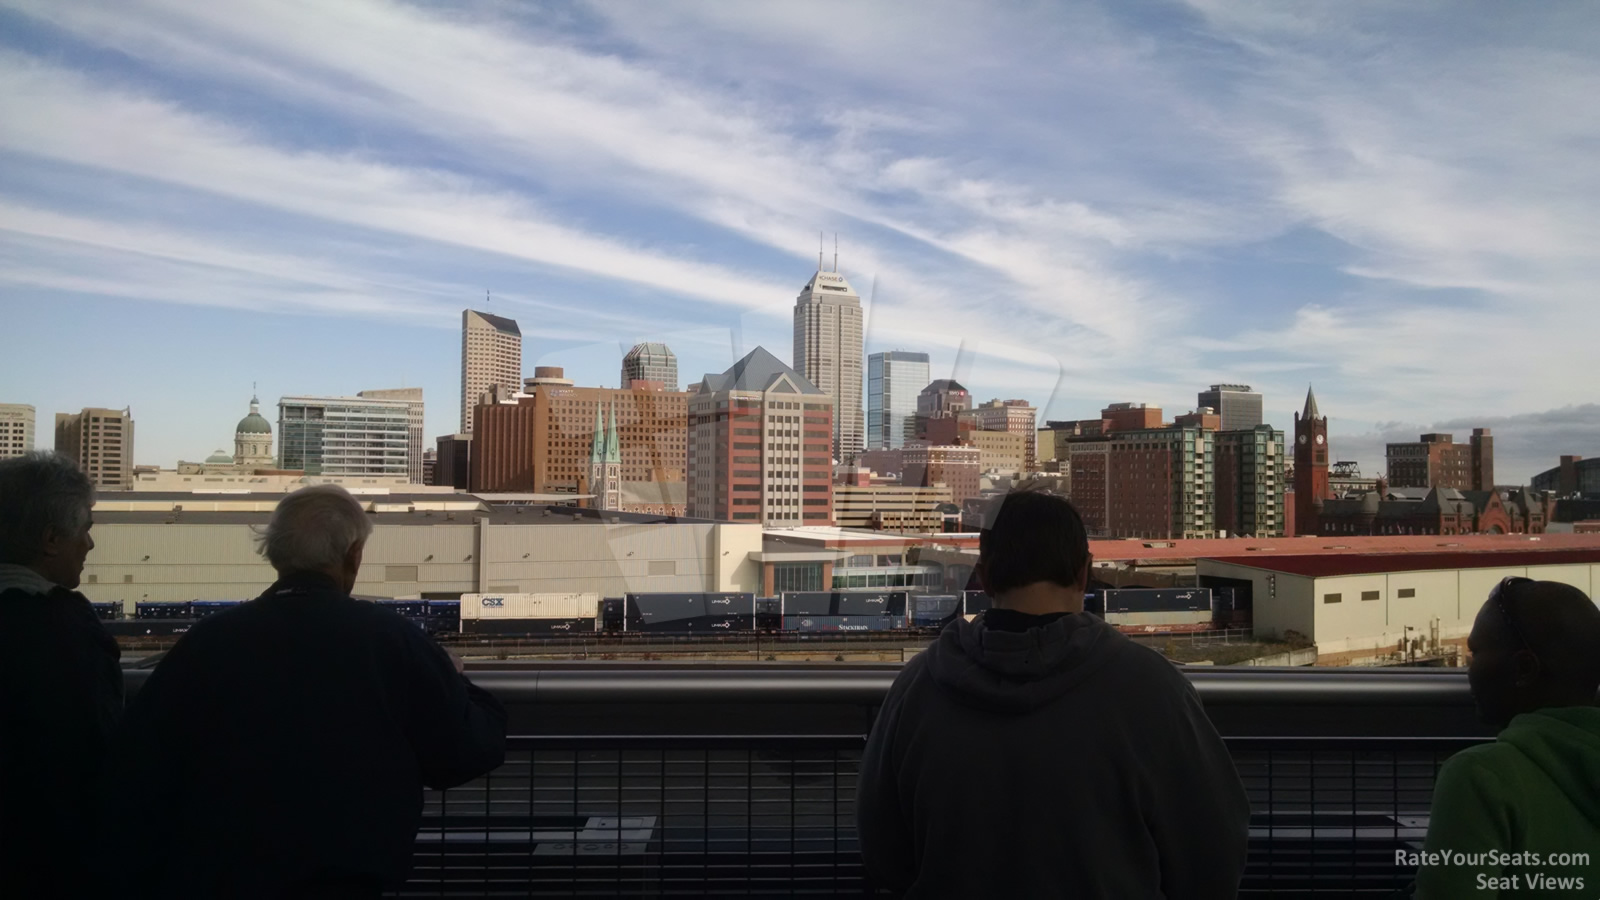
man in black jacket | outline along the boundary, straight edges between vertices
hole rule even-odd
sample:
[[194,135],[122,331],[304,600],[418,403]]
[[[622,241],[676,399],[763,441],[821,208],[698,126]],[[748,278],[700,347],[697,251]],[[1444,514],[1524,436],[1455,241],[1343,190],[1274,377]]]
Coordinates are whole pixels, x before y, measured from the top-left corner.
[[256,600],[198,622],[166,656],[131,703],[113,746],[113,814],[127,817],[128,826],[108,878],[132,895],[171,897],[373,897],[404,882],[421,817],[422,787],[453,788],[498,767],[504,758],[505,715],[500,703],[461,674],[459,663],[415,626],[392,612],[350,597],[371,525],[359,503],[340,487],[324,485],[299,490],[280,502],[261,541],[261,549],[281,577]]
[[93,793],[111,730],[123,706],[118,646],[97,619],[86,597],[76,591],[87,554],[95,546],[89,535],[94,492],[91,482],[71,461],[52,453],[38,452],[0,462],[0,896],[38,898],[76,896],[90,845],[85,840],[95,802]]
[[1066,499],[1027,492],[1009,495],[980,539],[979,576],[995,605],[971,623],[958,619],[945,628],[935,643],[908,663],[886,697],[867,744],[858,785],[857,818],[864,862],[873,881],[910,897],[1230,898],[1236,895],[1245,859],[1249,804],[1230,757],[1186,679],[1172,664],[1082,609],[1091,561],[1084,524]]

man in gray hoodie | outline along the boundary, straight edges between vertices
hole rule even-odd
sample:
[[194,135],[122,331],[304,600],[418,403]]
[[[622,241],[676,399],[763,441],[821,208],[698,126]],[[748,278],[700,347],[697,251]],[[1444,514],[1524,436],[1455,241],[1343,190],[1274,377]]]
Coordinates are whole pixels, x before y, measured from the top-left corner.
[[995,605],[970,623],[958,619],[904,668],[884,702],[869,739],[858,784],[857,819],[864,861],[872,881],[909,897],[1223,898],[1236,896],[1245,856],[1250,805],[1230,757],[1183,674],[1156,652],[1136,644],[1082,608],[1091,563],[1084,523],[1066,499],[1025,492],[1009,495],[981,537],[977,572]]

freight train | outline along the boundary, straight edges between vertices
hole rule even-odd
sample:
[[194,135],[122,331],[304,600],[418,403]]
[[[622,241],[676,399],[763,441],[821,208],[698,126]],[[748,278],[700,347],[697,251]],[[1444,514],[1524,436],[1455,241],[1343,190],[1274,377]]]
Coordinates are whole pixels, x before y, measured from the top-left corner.
[[[573,636],[646,635],[705,637],[758,634],[926,633],[939,630],[959,615],[969,618],[991,607],[989,596],[973,589],[959,594],[925,595],[906,591],[788,591],[771,598],[743,592],[630,593],[605,599],[594,593],[494,594],[463,594],[459,600],[370,600],[407,619],[429,634]],[[1190,630],[1212,627],[1218,612],[1211,588],[1176,589],[1098,589],[1086,594],[1086,608],[1127,631]],[[121,603],[94,603],[96,612],[116,634],[180,634],[198,620],[248,601],[138,602],[133,619],[121,619]],[[1216,597],[1218,604],[1233,599]]]

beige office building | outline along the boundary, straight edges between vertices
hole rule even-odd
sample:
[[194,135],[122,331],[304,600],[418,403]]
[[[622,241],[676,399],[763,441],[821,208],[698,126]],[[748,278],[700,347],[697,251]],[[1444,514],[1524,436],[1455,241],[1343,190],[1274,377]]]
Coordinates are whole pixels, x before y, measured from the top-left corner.
[[863,448],[863,313],[859,296],[838,271],[825,271],[820,268],[799,295],[794,310],[793,327],[794,369],[833,400],[833,458],[842,464],[852,465]]
[[879,484],[840,484],[833,487],[835,525],[842,528],[854,528],[906,533],[935,533],[942,531],[944,519],[939,506],[952,503],[952,494],[947,486],[928,487]]
[[[472,310],[462,310],[462,354],[461,433],[473,433],[474,411],[480,397],[492,385],[501,385],[513,390],[522,384],[522,351],[520,330],[515,320]],[[416,458],[420,460],[420,439]]]
[[133,462],[134,423],[129,409],[86,408],[77,414],[57,413],[55,419],[55,449],[75,462],[90,478],[97,488],[104,490],[128,490],[133,482]]
[[979,467],[981,472],[1016,475],[1026,471],[1027,451],[1030,441],[1027,435],[1004,431],[971,430],[960,432],[959,443],[979,448]]
[[33,406],[25,404],[0,404],[0,460],[22,455],[34,451],[34,437],[36,412]]
[[424,469],[423,425],[424,406],[422,388],[400,388],[359,391],[358,397],[370,399],[397,400],[406,402],[408,418],[408,477],[412,484],[425,484]]

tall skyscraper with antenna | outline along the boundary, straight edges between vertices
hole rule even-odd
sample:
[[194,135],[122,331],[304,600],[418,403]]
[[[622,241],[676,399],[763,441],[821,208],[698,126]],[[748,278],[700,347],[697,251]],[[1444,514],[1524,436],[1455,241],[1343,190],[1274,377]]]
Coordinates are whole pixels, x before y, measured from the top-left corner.
[[514,390],[522,386],[522,351],[520,330],[515,320],[469,309],[462,312],[461,398],[460,432],[472,433],[474,424],[474,410],[481,394],[496,384]]
[[842,463],[853,463],[863,448],[863,312],[859,296],[839,271],[836,245],[832,270],[825,269],[820,247],[818,270],[797,297],[793,321],[794,367],[810,382],[833,399],[833,458]]

